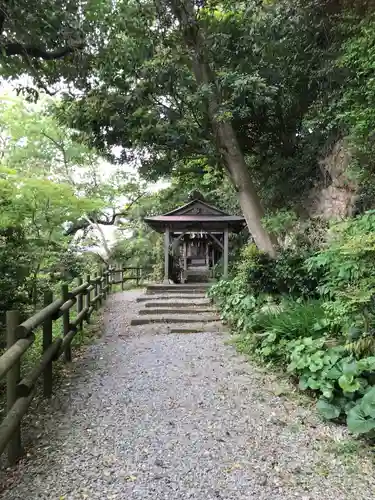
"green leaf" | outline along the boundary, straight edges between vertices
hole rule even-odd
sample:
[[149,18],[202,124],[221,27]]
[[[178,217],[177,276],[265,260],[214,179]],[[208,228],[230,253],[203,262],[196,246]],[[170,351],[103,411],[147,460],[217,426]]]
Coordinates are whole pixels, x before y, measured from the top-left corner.
[[323,365],[323,362],[319,363],[317,363],[311,362],[309,365],[309,369],[313,372],[317,372],[322,369]]
[[325,399],[324,398],[320,398],[317,403],[317,408],[319,412],[322,416],[328,420],[338,418],[341,412],[341,409],[337,406],[331,403]]
[[332,398],[333,394],[333,389],[334,389],[333,385],[329,383],[325,383],[321,388],[322,393],[325,398],[330,399]]
[[299,389],[301,390],[305,390],[309,388],[308,380],[304,374],[300,379],[299,382]]
[[329,370],[327,374],[327,378],[333,380],[338,380],[342,374],[342,371],[338,365],[335,365]]
[[375,418],[368,418],[362,409],[360,404],[358,404],[348,412],[347,423],[348,429],[352,432],[356,434],[364,434],[369,432],[375,428]]
[[370,417],[375,418],[375,387],[372,387],[363,397],[360,404],[361,408],[365,415]]
[[267,346],[263,348],[262,347],[261,352],[263,356],[269,356],[272,352],[272,348],[269,346]]
[[339,386],[344,390],[342,391],[351,393],[357,391],[361,386],[359,381],[352,376],[349,376],[345,374],[344,374],[338,379]]
[[369,357],[361,359],[358,361],[357,362],[358,368],[361,372],[366,371],[375,371],[375,357],[373,356],[371,357]]
[[353,361],[348,363],[346,361],[343,365],[343,373],[348,376],[354,376],[358,374],[358,367],[356,361]]
[[293,361],[288,365],[287,370],[290,373],[295,372],[297,367],[295,362]]
[[320,388],[320,381],[313,377],[309,377],[307,381],[308,387],[309,387],[314,390],[316,390]]

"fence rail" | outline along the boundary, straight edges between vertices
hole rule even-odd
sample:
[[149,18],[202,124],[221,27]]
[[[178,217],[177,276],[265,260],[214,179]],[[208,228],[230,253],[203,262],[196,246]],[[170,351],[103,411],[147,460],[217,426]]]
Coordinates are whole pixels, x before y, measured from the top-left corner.
[[[6,404],[7,413],[0,425],[0,455],[8,447],[8,460],[12,464],[22,455],[21,428],[21,420],[26,413],[36,392],[36,384],[39,378],[43,375],[43,396],[49,398],[52,394],[53,362],[62,356],[67,362],[72,360],[71,343],[78,331],[82,330],[84,322],[89,323],[91,314],[101,307],[115,284],[120,284],[123,291],[125,282],[133,279],[138,286],[142,278],[142,269],[134,267],[109,268],[93,277],[88,275],[84,280],[78,278],[78,285],[69,292],[68,285],[62,285],[60,297],[54,300],[52,291],[46,291],[44,295],[44,308],[21,323],[19,311],[8,311],[6,315],[6,325],[7,343],[6,350],[0,358],[0,380],[6,376]],[[38,333],[34,331],[42,326],[42,350],[40,359],[30,372],[21,379],[21,363],[22,357],[34,342]],[[53,340],[53,323],[61,318],[62,322],[61,335]],[[71,310],[76,305],[76,318],[71,318]]]

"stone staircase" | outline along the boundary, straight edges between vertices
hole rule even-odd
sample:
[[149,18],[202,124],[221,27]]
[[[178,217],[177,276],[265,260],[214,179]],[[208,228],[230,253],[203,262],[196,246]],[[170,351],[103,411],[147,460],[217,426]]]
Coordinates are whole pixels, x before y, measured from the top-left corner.
[[186,273],[187,282],[188,284],[193,283],[201,284],[206,283],[209,281],[210,277],[210,271],[208,267],[209,266],[196,266],[194,267],[190,266]]
[[151,325],[153,324],[166,325],[166,330],[172,333],[189,333],[206,331],[208,325],[212,331],[213,323],[218,323],[219,319],[206,295],[210,283],[193,283],[191,284],[167,285],[149,285],[146,290],[146,294],[138,299],[141,304],[141,309],[139,310],[138,317],[131,320],[131,325]]

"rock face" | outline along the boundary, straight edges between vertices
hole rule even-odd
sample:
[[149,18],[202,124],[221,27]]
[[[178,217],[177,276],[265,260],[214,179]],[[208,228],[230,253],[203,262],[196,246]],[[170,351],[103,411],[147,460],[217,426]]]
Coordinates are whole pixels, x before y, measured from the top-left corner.
[[351,154],[344,140],[338,140],[328,155],[320,161],[320,164],[325,182],[316,187],[311,190],[307,203],[307,211],[311,217],[320,217],[324,219],[341,218],[352,215],[357,198],[358,184],[355,179],[351,178],[349,172],[349,167],[351,159]]

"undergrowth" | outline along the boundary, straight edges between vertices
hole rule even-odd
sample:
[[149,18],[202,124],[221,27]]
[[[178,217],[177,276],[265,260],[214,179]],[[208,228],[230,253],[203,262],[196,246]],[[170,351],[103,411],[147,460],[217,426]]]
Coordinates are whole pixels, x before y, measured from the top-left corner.
[[253,244],[243,248],[240,262],[231,280],[217,282],[208,292],[220,311],[222,320],[229,325],[236,337],[235,343],[239,350],[256,358],[269,367],[280,368],[289,374],[301,390],[316,398],[317,409],[323,418],[346,424],[352,433],[375,438],[375,310],[375,212],[371,211],[360,216],[331,224],[325,243],[318,246],[294,245],[280,252],[276,261],[257,251]]

